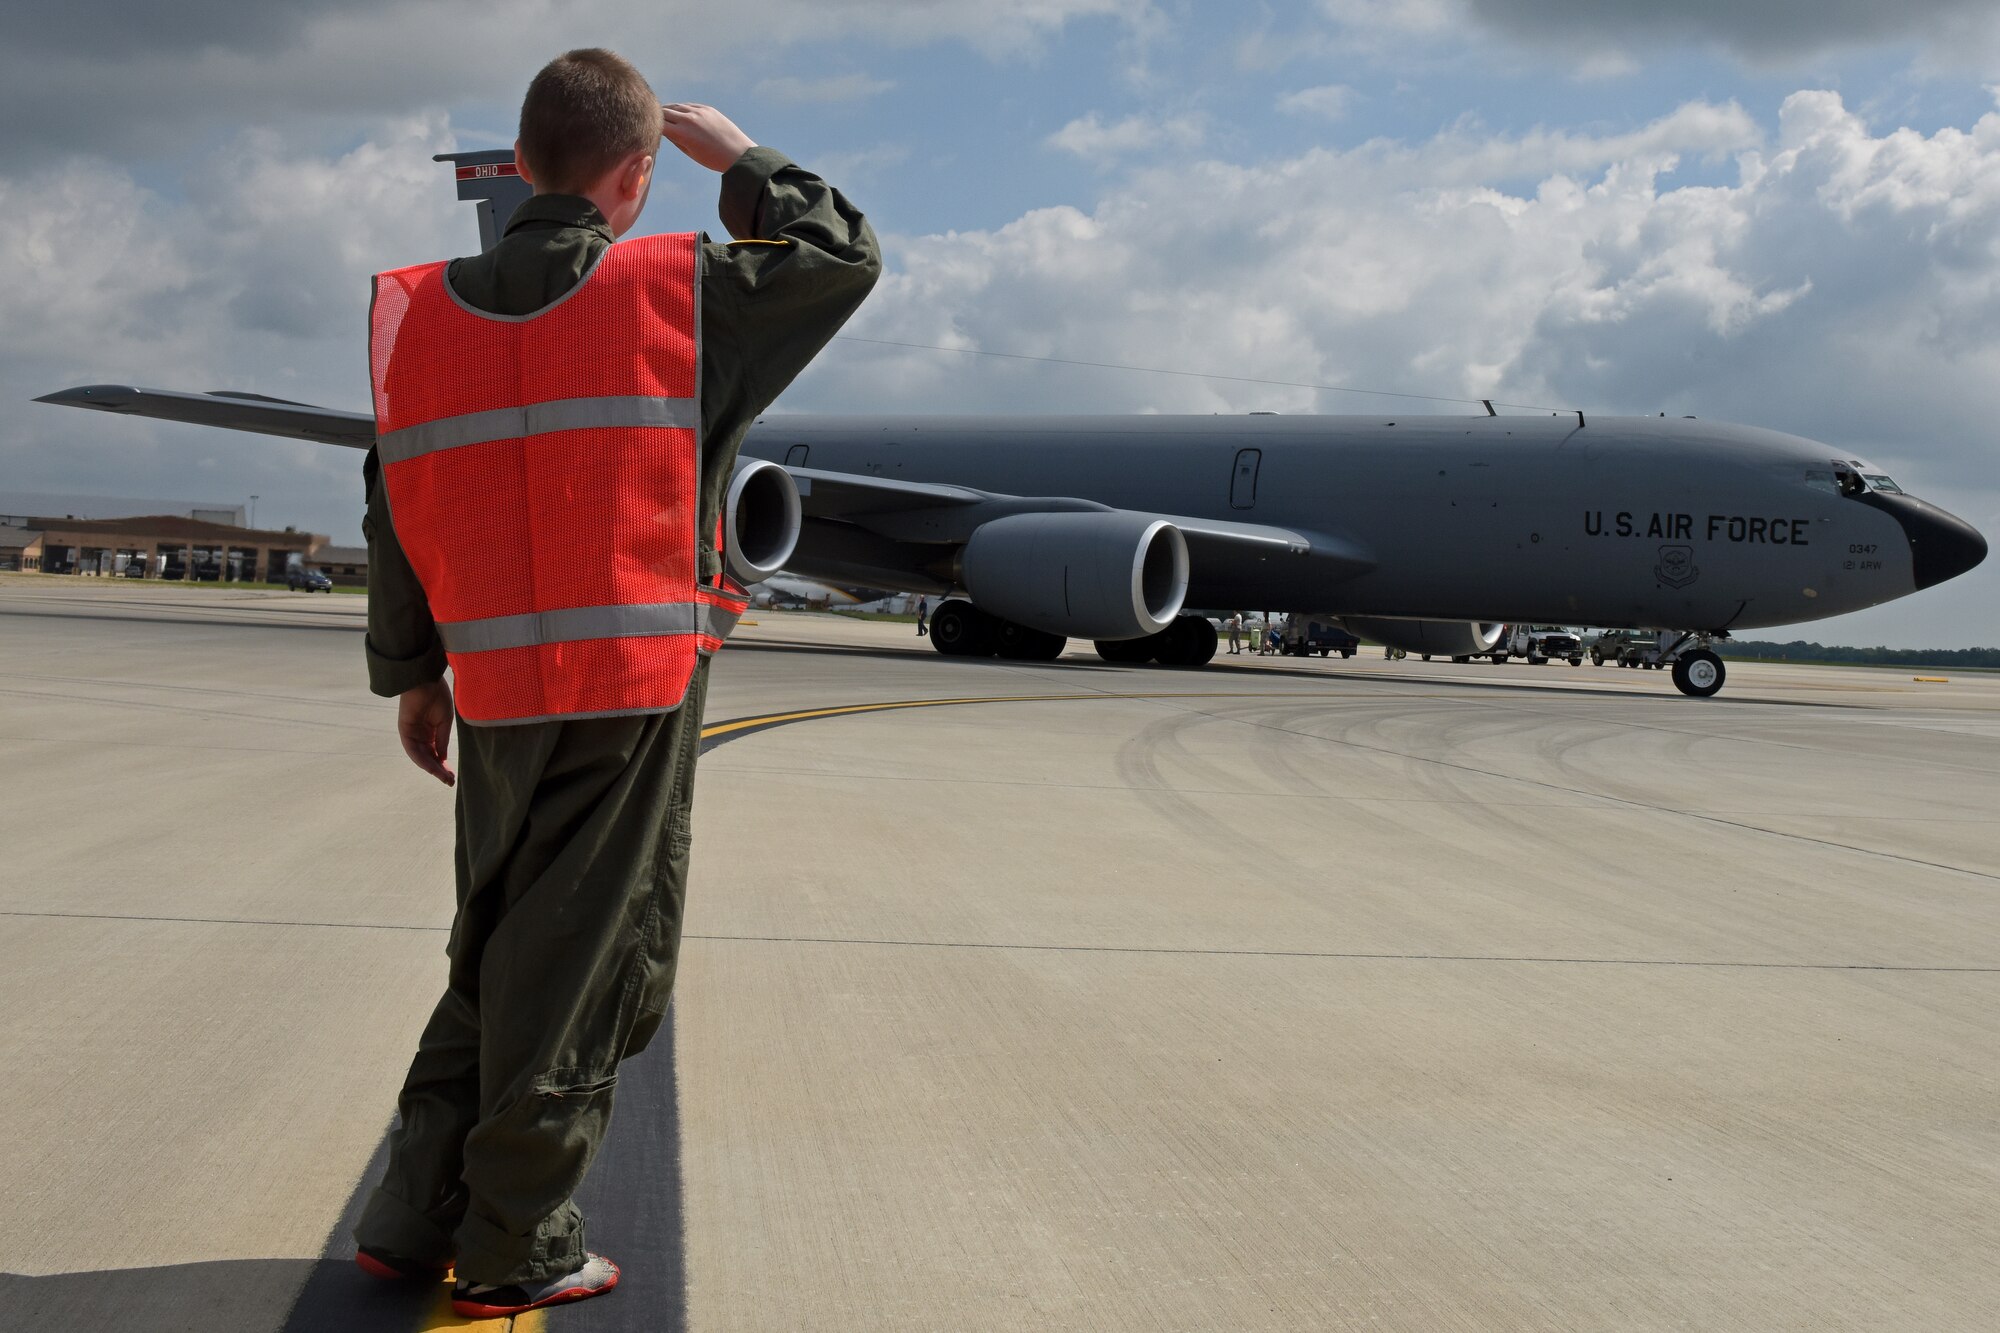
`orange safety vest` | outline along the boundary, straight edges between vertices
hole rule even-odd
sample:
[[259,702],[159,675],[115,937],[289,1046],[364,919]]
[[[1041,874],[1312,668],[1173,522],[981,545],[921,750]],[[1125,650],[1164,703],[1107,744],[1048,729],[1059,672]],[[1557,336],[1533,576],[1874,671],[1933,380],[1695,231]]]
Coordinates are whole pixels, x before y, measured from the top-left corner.
[[572,291],[531,316],[505,316],[474,310],[449,289],[444,261],[377,274],[371,313],[371,358],[379,459],[396,533],[425,592],[455,677],[457,709],[467,723],[494,724],[670,711],[681,705],[699,656],[716,651],[747,605],[733,585],[705,586],[698,573],[700,327],[698,236],[688,234],[627,240],[610,246]]

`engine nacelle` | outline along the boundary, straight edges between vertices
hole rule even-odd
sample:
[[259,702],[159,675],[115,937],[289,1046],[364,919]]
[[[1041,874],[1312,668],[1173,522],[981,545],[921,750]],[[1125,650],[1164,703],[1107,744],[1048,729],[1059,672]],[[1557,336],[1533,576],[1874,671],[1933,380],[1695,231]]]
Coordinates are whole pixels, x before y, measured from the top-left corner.
[[1340,622],[1356,636],[1411,653],[1448,657],[1483,655],[1494,651],[1499,645],[1504,628],[1503,624],[1493,623],[1342,617]]
[[989,521],[975,529],[962,554],[962,579],[978,608],[1032,628],[1069,637],[1108,640],[1137,638],[1164,630],[1180,612],[1188,588],[1189,562],[1185,536],[1168,521],[1145,514],[1112,511],[1017,514]]
[[725,567],[732,578],[746,587],[780,572],[791,557],[801,532],[802,510],[798,487],[786,468],[764,460],[739,457],[723,503],[723,538]]

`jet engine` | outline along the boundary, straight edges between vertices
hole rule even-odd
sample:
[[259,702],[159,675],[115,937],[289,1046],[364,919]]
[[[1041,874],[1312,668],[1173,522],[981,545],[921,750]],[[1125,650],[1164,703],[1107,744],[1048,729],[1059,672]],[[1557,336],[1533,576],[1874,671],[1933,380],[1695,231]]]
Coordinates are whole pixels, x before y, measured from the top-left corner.
[[1349,631],[1360,637],[1411,653],[1445,657],[1475,656],[1491,653],[1499,644],[1505,626],[1497,623],[1461,622],[1375,618],[1342,617],[1341,622]]
[[801,532],[802,509],[797,485],[785,467],[763,460],[739,458],[724,499],[723,545],[726,569],[732,578],[746,587],[780,572],[791,557]]
[[1179,614],[1188,588],[1189,560],[1185,538],[1178,528],[1161,518],[1126,511],[1017,514],[988,521],[974,530],[961,556],[961,580],[982,611],[1050,634],[1099,640],[1133,639],[1163,631]]

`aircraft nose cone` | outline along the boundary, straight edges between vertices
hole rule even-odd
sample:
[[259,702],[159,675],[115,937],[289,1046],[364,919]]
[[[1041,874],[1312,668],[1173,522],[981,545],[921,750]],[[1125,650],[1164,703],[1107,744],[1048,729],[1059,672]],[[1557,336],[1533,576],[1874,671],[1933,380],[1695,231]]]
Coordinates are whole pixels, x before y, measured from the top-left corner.
[[1915,588],[1925,589],[1960,575],[1981,563],[1988,553],[1987,539],[1967,522],[1927,502],[1905,495],[1876,493],[1866,497],[1870,502],[1894,515],[1903,528],[1911,546]]

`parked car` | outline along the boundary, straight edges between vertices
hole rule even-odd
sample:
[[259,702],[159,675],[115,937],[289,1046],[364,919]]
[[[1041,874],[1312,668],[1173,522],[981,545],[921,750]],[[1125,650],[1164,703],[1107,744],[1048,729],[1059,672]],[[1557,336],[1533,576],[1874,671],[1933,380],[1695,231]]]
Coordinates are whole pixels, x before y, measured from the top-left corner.
[[309,592],[324,591],[330,594],[333,588],[332,580],[326,574],[314,569],[299,568],[288,570],[285,583],[289,589]]

